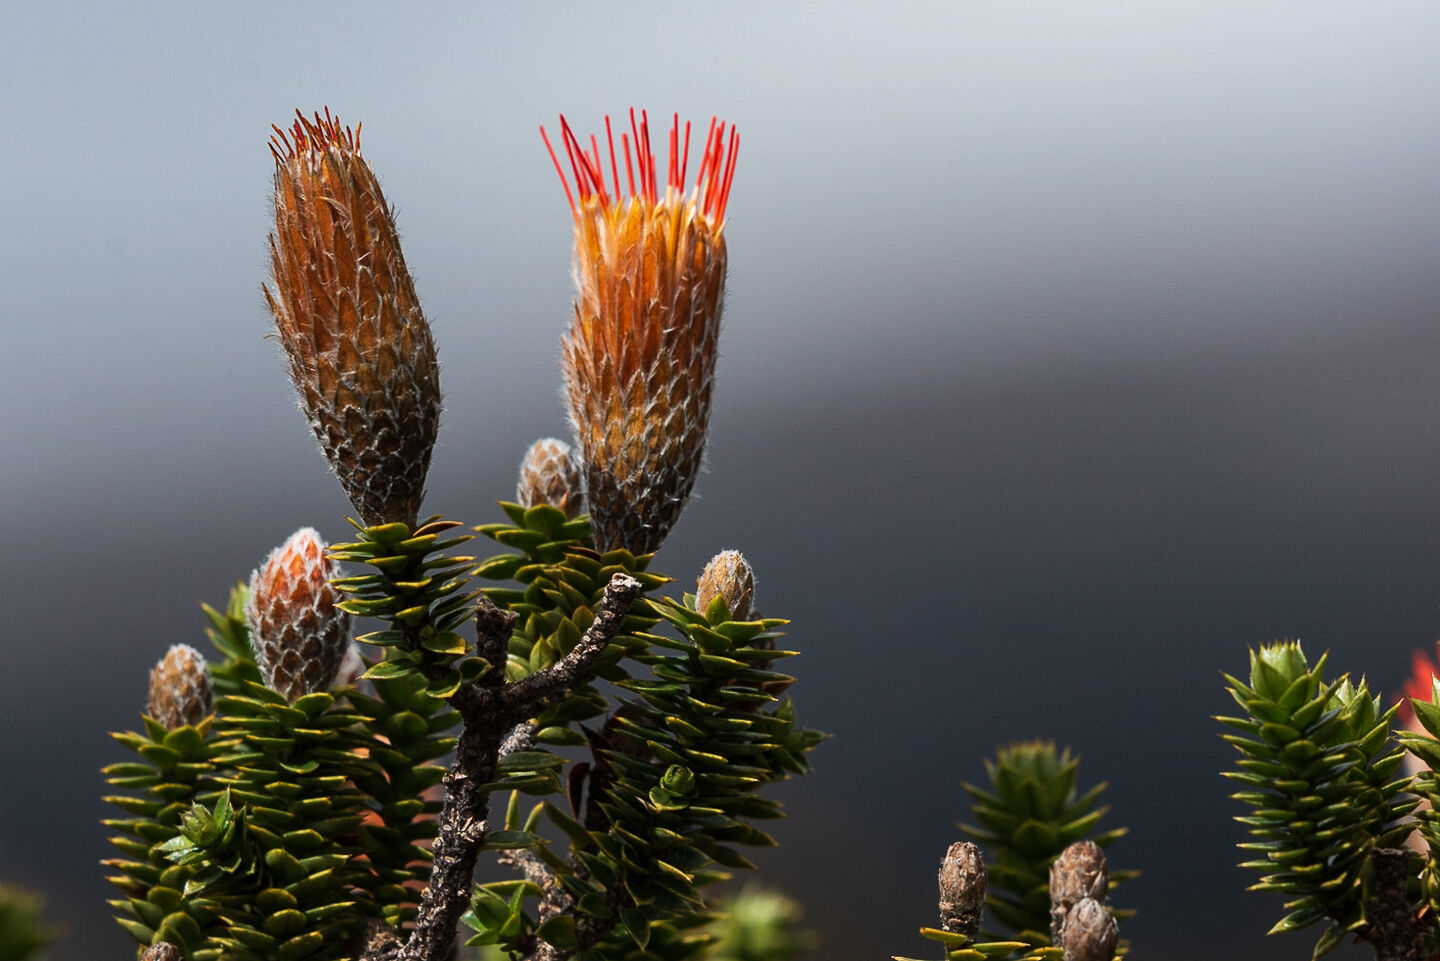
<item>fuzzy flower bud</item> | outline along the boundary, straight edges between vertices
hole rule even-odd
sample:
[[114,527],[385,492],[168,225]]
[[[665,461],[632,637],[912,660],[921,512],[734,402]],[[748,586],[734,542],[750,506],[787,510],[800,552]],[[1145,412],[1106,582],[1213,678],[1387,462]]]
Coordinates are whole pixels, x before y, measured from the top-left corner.
[[1065,848],[1051,865],[1049,885],[1052,941],[1059,944],[1068,919],[1080,902],[1087,899],[1102,903],[1107,896],[1109,883],[1108,862],[1101,848],[1095,842],[1086,840],[1074,843]]
[[270,146],[275,158],[275,228],[270,237],[272,283],[264,289],[303,409],[321,449],[364,524],[373,525],[399,521],[414,526],[421,501],[441,408],[435,348],[402,254],[392,212],[368,163],[360,156],[359,135],[327,112],[311,120],[300,115],[288,132],[276,127]]
[[1076,904],[1055,944],[1063,949],[1065,961],[1113,961],[1118,944],[1118,926],[1114,918],[1099,901],[1086,897]]
[[686,192],[690,128],[686,123],[682,140],[677,114],[670,132],[666,187],[659,187],[645,113],[638,122],[631,111],[631,131],[620,138],[627,180],[622,190],[614,137],[607,117],[608,171],[595,136],[586,149],[561,117],[563,145],[577,189],[573,193],[552,147],[551,154],[565,187],[575,225],[574,275],[577,287],[574,318],[562,341],[562,367],[569,413],[582,465],[596,545],[602,550],[624,548],[638,554],[656,551],[680,515],[701,469],[711,402],[727,258],[723,227],[738,145],[735,129],[712,119],[693,190]]
[[724,599],[732,620],[743,621],[750,618],[754,609],[755,577],[752,569],[742,554],[735,550],[725,550],[716,555],[706,566],[698,581],[696,595],[696,609],[703,613],[715,597],[720,596]]
[[582,482],[579,465],[569,444],[554,438],[545,438],[535,442],[528,450],[521,464],[516,499],[519,504],[528,508],[542,503],[558,508],[571,520],[581,512],[583,505]]
[[213,686],[204,657],[190,645],[175,644],[151,671],[146,711],[148,715],[158,721],[169,731],[186,725],[195,726],[213,711]]
[[978,931],[987,891],[987,876],[983,857],[977,845],[969,842],[956,842],[949,846],[938,875],[940,897],[939,912],[944,930],[974,938]]
[[325,553],[326,546],[315,530],[303,527],[272,553],[252,575],[246,609],[256,661],[266,684],[292,702],[305,694],[330,689],[350,647],[351,616],[338,607],[344,595],[328,581],[340,575],[339,568]]

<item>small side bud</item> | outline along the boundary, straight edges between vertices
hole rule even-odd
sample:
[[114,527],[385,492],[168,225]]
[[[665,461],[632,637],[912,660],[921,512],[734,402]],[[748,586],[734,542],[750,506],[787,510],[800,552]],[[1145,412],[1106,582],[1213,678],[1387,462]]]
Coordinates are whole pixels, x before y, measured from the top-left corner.
[[521,464],[516,499],[519,504],[527,508],[545,504],[555,507],[573,520],[584,509],[580,467],[569,443],[553,438],[545,438],[535,442],[528,450]]
[[722,597],[727,605],[732,620],[741,621],[750,619],[754,609],[755,578],[752,568],[739,551],[725,550],[716,555],[706,566],[698,581],[696,595],[696,609],[703,613],[716,596]]
[[1065,849],[1050,867],[1050,940],[1059,945],[1077,905],[1085,900],[1103,905],[1106,894],[1110,888],[1110,868],[1099,845],[1091,841],[1078,841]]
[[338,607],[344,595],[329,582],[340,574],[338,565],[325,554],[326,546],[315,530],[303,527],[272,553],[252,575],[246,613],[251,629],[256,662],[267,685],[293,702],[302,695],[331,688],[350,645],[351,616]]
[[970,842],[955,842],[948,848],[939,872],[939,911],[943,929],[948,932],[962,934],[971,939],[975,938],[978,932],[987,889],[987,878],[983,857],[978,846]]
[[213,712],[213,686],[204,657],[190,645],[177,644],[172,646],[164,657],[155,665],[150,674],[146,713],[159,722],[169,731],[187,725],[194,726]]
[[1052,864],[1050,870],[1051,928],[1052,942],[1059,944],[1067,917],[1077,903],[1087,898],[1103,903],[1108,891],[1108,864],[1102,849],[1094,841],[1080,841],[1068,846]]
[[1092,898],[1084,898],[1075,904],[1056,943],[1064,950],[1063,961],[1112,961],[1118,944],[1118,925],[1102,903]]
[[141,954],[140,961],[183,961],[183,955],[179,948],[168,942],[161,941],[151,945]]

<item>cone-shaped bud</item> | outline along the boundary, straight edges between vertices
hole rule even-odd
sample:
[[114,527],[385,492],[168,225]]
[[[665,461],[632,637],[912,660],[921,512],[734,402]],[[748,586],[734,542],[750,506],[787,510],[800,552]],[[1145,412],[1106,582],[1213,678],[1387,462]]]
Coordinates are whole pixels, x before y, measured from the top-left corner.
[[374,173],[360,154],[358,131],[343,126],[327,112],[310,120],[299,114],[289,132],[276,127],[270,146],[275,157],[275,228],[270,237],[272,284],[264,290],[304,410],[321,449],[365,525],[401,522],[414,526],[421,502],[441,406],[435,348],[401,252],[394,220]]
[[753,570],[740,552],[735,550],[725,550],[714,556],[707,565],[698,580],[696,595],[696,609],[703,613],[716,596],[722,597],[727,605],[732,620],[743,621],[750,618],[754,605],[755,581]]
[[151,945],[141,954],[140,961],[183,961],[183,955],[179,948],[168,942],[161,941]]
[[569,444],[554,438],[544,438],[532,444],[521,463],[516,498],[518,503],[527,508],[542,504],[553,506],[572,519],[581,513],[584,499],[579,465]]
[[1108,863],[1102,849],[1095,842],[1086,840],[1074,843],[1065,848],[1051,865],[1049,884],[1052,941],[1058,945],[1067,920],[1077,904],[1086,898],[1103,903],[1108,892]]
[[152,670],[150,674],[146,713],[159,722],[169,731],[187,725],[195,726],[213,712],[213,686],[204,657],[190,645],[175,644]]
[[1056,945],[1062,948],[1064,961],[1113,961],[1118,943],[1118,924],[1101,902],[1091,898],[1085,898],[1077,903],[1067,919]]
[[940,896],[939,909],[943,930],[974,938],[978,932],[987,890],[987,879],[983,857],[978,846],[969,842],[956,842],[949,846],[938,875]]
[[[727,255],[723,226],[739,140],[733,128],[712,119],[693,190],[686,192],[691,126],[681,131],[677,115],[670,130],[668,170],[664,188],[658,182],[646,115],[630,114],[630,133],[621,132],[619,152],[607,117],[608,165],[594,135],[584,147],[561,117],[562,142],[577,189],[573,194],[552,146],[551,153],[566,190],[575,224],[574,274],[577,287],[574,318],[562,342],[562,367],[569,413],[584,472],[587,502],[597,547],[643,553],[656,551],[678,518],[701,469],[711,402]],[[622,156],[627,184],[622,189],[619,173]]]
[[302,695],[331,688],[350,645],[351,616],[338,607],[344,595],[328,582],[339,575],[339,566],[325,554],[325,544],[315,530],[303,527],[272,553],[252,575],[246,610],[256,662],[267,685],[293,702]]

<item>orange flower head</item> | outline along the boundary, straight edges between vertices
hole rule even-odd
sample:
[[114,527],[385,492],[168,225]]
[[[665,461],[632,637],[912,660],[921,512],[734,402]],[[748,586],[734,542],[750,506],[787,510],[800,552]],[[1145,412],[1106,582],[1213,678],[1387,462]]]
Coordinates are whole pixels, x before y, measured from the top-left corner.
[[351,616],[338,607],[343,598],[341,591],[329,582],[340,575],[339,567],[326,553],[326,545],[315,530],[303,527],[272,552],[252,575],[246,609],[256,663],[267,686],[294,701],[302,695],[331,688],[350,647]]
[[[687,190],[691,128],[674,117],[669,137],[669,161],[664,189],[659,184],[646,114],[630,111],[630,133],[622,133],[617,154],[610,118],[606,118],[607,166],[595,135],[584,146],[561,117],[563,147],[574,182],[574,192],[545,130],[540,129],[566,191],[575,226],[574,274],[577,288],[574,317],[562,341],[562,365],[567,403],[581,463],[596,544],[600,549],[624,548],[638,554],[654,552],[677,520],[701,469],[714,377],[726,266],[725,215],[739,143],[735,128],[712,118],[693,187]],[[623,189],[619,173],[622,156],[626,175]]]
[[309,120],[301,114],[288,131],[276,127],[270,145],[275,161],[275,228],[270,238],[272,284],[263,289],[305,413],[316,439],[361,519],[368,525],[416,521],[439,421],[438,365],[432,337],[403,258],[393,216],[370,165],[360,156],[359,130],[345,127],[327,111]]

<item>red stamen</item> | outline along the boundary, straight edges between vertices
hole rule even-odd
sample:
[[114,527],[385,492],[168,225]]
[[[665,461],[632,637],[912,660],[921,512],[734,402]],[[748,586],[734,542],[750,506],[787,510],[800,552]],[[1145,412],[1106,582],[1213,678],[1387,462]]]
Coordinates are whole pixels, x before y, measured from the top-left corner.
[[635,187],[633,169],[629,140],[627,135],[622,134],[622,145],[627,168],[627,180],[629,191],[631,197],[635,196]]
[[669,137],[669,160],[667,174],[667,187],[679,188],[678,177],[678,151],[679,147],[678,138],[678,113],[673,115],[672,126]]
[[691,124],[688,119],[685,126],[685,132],[684,143],[682,153],[682,163],[678,188],[683,194],[688,166],[688,155],[690,143]]
[[593,170],[596,175],[597,190],[602,206],[609,206],[609,198],[606,193],[603,178],[603,167],[596,137],[592,134],[590,138],[593,158]]
[[611,123],[609,115],[607,113],[605,120],[612,170],[612,175],[614,186],[614,193],[617,203],[621,197],[620,185],[618,178],[618,170],[616,164],[616,158],[611,127]]
[[[639,168],[640,188],[641,195],[649,196],[646,187],[646,175],[645,162],[641,138],[636,123],[633,107],[629,110],[635,153],[636,166]],[[632,196],[635,193],[632,188]]]
[[655,170],[655,161],[649,135],[648,120],[648,112],[642,109],[640,130],[644,138],[644,155],[646,160],[647,174],[647,198],[653,205],[658,199],[657,182]]
[[739,142],[738,133],[732,123],[731,128],[731,148],[727,159],[724,180],[719,196],[716,220],[723,223],[736,165]]
[[543,139],[566,194],[567,200],[572,213],[572,217],[578,216],[575,204],[570,189],[556,155],[542,124],[540,130]]

